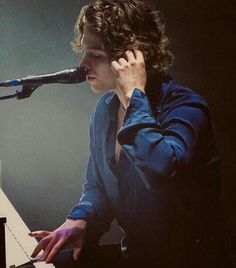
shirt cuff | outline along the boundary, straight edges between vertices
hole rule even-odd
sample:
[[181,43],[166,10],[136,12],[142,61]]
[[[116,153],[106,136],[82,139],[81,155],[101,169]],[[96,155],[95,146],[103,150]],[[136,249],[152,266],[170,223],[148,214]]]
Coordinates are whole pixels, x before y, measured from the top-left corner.
[[124,143],[124,140],[126,136],[131,136],[127,134],[129,134],[133,133],[133,134],[138,130],[144,128],[150,127],[151,128],[156,128],[160,126],[159,122],[155,119],[153,114],[149,100],[146,94],[144,93],[140,90],[136,88],[135,88],[131,97],[130,104],[126,112],[123,125],[119,131],[118,134],[118,139],[121,144]]
[[91,213],[84,209],[81,208],[77,210],[72,210],[67,217],[68,219],[72,219],[74,220],[79,219],[83,219],[87,221],[91,217]]

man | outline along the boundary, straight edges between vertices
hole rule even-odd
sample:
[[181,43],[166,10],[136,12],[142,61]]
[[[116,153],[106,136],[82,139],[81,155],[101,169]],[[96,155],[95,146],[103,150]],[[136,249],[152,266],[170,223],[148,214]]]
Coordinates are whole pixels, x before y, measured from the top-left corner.
[[[216,150],[214,129],[208,107],[204,99],[191,90],[176,84],[165,74],[174,59],[168,48],[168,42],[160,14],[149,7],[143,0],[98,0],[93,4],[83,8],[77,21],[75,39],[73,43],[74,49],[84,53],[80,64],[88,69],[87,79],[93,91],[104,94],[98,102],[91,120],[90,133],[90,157],[88,162],[86,180],[80,201],[71,211],[66,221],[57,229],[52,232],[44,231],[31,232],[31,236],[42,238],[33,253],[34,258],[43,249],[42,260],[53,261],[57,267],[206,267],[230,267],[225,261],[222,232],[219,214],[218,194],[219,180],[218,174],[219,158]],[[99,238],[108,228],[115,217],[126,235],[122,241],[120,254],[108,247],[101,251],[97,245]],[[57,255],[66,244],[73,244],[72,255]]]

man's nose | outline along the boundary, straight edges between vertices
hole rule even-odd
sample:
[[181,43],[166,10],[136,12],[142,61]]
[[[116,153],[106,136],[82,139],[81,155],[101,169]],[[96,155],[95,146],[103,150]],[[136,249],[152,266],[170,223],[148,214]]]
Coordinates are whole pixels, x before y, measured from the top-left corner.
[[88,68],[86,69],[90,69],[91,66],[90,62],[89,62],[87,57],[85,56],[83,56],[79,64],[79,66],[82,66]]

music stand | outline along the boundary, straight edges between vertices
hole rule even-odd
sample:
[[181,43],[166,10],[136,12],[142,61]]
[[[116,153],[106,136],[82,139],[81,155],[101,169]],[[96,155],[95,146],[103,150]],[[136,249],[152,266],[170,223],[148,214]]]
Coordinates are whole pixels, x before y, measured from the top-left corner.
[[0,246],[1,244],[0,249],[0,267],[2,268],[6,268],[6,255],[5,238],[5,229],[6,217],[0,217]]

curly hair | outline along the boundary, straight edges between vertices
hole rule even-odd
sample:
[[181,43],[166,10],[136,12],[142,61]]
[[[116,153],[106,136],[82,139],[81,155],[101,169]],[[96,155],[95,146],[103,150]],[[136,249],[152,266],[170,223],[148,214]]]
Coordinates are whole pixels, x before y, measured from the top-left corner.
[[86,23],[94,33],[98,34],[101,39],[103,49],[107,52],[110,57],[115,58],[119,58],[127,50],[140,49],[143,53],[147,70],[154,71],[161,73],[165,72],[172,64],[174,58],[172,53],[170,52],[168,44],[168,39],[165,33],[165,26],[161,15],[159,11],[155,11],[142,0],[96,0],[94,4],[83,7],[81,11],[75,26],[75,35],[72,44],[73,49],[77,52],[81,51],[81,40],[83,33],[83,28]]

